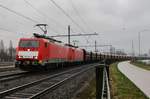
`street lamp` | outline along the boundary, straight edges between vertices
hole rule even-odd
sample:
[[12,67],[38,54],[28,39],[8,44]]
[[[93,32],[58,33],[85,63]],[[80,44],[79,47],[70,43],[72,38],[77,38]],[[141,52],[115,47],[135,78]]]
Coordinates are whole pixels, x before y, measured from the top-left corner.
[[147,29],[143,30],[139,32],[138,31],[138,35],[139,47],[139,56],[141,56],[141,52],[142,54],[141,49],[141,33],[146,31],[150,31],[149,30],[145,30]]

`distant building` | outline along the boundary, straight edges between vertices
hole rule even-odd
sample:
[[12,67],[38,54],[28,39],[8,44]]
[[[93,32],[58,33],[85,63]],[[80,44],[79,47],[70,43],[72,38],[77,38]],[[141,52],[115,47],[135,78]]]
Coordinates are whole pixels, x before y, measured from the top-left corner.
[[125,50],[117,49],[115,53],[115,54],[120,55],[128,55],[123,51]]
[[147,57],[148,55],[149,54],[145,53],[140,56],[144,57]]
[[115,47],[111,47],[110,50],[110,54],[115,54]]

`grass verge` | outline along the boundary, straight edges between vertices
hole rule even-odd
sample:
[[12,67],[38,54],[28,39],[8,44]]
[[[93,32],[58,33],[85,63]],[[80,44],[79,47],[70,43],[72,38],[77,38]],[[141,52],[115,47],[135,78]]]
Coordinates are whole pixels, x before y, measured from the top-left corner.
[[95,77],[87,84],[86,88],[84,88],[84,90],[80,93],[79,93],[75,99],[95,99],[96,97],[96,87],[95,89],[96,84]]
[[111,89],[112,99],[148,99],[133,83],[118,70],[117,65],[119,63],[115,63],[111,65],[110,68],[110,79]]
[[[113,63],[115,64],[111,64],[110,67],[110,76],[111,92],[111,98],[114,99],[148,99],[133,83],[118,70],[117,65],[119,63]],[[96,86],[95,78],[93,78],[88,84],[84,90],[77,95],[75,99],[95,99],[96,97],[96,90],[95,86]]]
[[132,62],[130,63],[138,67],[148,70],[150,70],[150,65],[148,65],[142,62],[134,61],[136,62]]

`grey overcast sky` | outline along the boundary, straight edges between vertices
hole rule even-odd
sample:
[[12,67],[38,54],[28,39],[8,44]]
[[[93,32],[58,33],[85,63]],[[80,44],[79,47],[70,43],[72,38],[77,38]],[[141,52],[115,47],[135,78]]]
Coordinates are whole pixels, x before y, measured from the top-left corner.
[[[78,45],[93,45],[96,39],[99,45],[104,44],[111,44],[115,47],[119,49],[124,49],[128,52],[131,52],[131,45],[132,39],[134,42],[134,48],[137,53],[138,51],[138,32],[142,33],[141,34],[141,43],[142,53],[146,53],[150,47],[149,43],[150,41],[150,0],[54,0],[78,25],[78,26],[73,23],[64,13],[53,4],[51,0],[0,0],[0,39],[5,41],[5,45],[9,45],[9,40],[12,40],[15,47],[20,37],[31,37],[33,32],[41,33],[41,31],[37,28],[32,27],[38,23],[44,23],[48,24],[48,35],[67,34],[67,25],[71,25],[72,30],[72,34],[87,33],[92,33],[96,32],[100,34],[98,36],[82,37],[72,37],[72,40],[79,40]],[[3,8],[6,7],[31,19],[32,19],[38,22],[35,22],[26,19],[11,12]],[[67,42],[67,38],[57,38],[60,40]]]

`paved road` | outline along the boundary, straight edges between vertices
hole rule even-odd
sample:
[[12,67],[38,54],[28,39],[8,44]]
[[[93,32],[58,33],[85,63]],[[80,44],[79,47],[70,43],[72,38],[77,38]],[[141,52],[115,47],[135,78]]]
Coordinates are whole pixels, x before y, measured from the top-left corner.
[[150,98],[150,71],[139,68],[133,65],[128,62],[122,62],[118,64],[118,69],[125,75],[127,75],[125,76],[129,78],[127,79],[129,79],[143,92],[146,96]]

